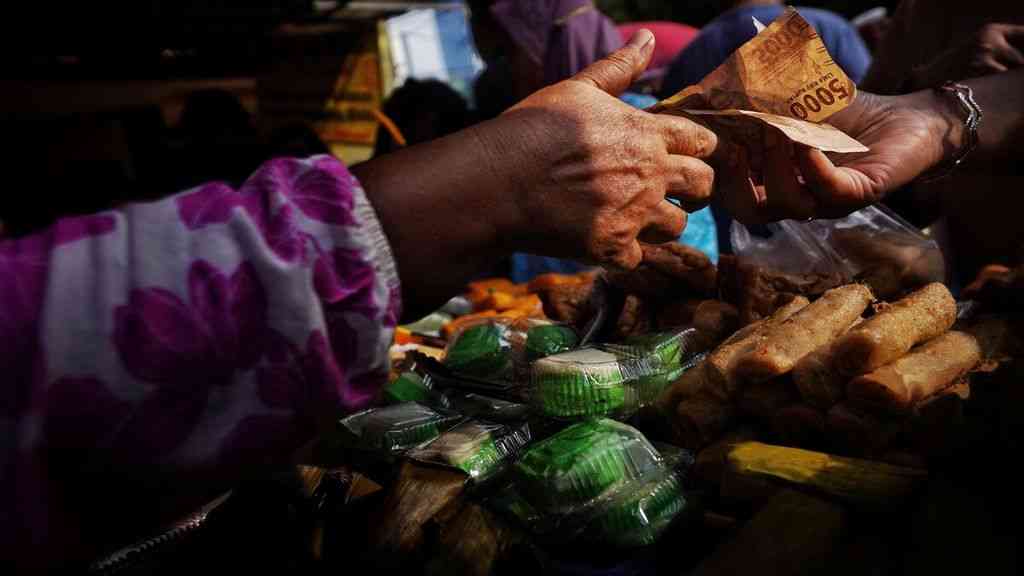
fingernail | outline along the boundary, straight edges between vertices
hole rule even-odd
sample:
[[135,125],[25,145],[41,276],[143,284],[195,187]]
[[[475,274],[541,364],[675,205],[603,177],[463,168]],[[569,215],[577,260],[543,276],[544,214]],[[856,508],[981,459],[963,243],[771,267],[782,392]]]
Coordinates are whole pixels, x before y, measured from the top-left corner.
[[637,48],[645,52],[653,48],[655,38],[652,32],[646,29],[639,29],[633,36],[627,45],[629,47]]

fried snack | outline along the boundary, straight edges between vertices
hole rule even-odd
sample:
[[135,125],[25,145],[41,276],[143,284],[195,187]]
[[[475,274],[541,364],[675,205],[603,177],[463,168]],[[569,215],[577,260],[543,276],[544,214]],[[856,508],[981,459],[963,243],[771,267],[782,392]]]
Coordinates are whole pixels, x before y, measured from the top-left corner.
[[916,403],[948,387],[976,366],[982,360],[982,350],[975,337],[964,332],[950,331],[920,346],[898,360],[852,380],[847,387],[848,402],[865,409],[897,414],[908,414]]
[[914,346],[943,334],[952,326],[956,319],[956,304],[948,289],[940,283],[932,283],[885,308],[841,337],[836,345],[835,364],[840,373],[851,377],[867,373],[902,357]]
[[709,355],[706,362],[709,390],[715,393],[724,400],[735,398],[740,382],[736,369],[737,360],[761,342],[766,334],[774,327],[783,322],[808,305],[809,301],[803,297],[796,297],[788,304],[780,308],[770,317],[745,327],[724,342]]
[[642,244],[644,264],[674,279],[687,287],[695,293],[708,297],[714,295],[717,282],[717,270],[715,266],[705,254],[695,248],[676,242],[670,242],[662,244]]
[[821,298],[798,311],[785,321],[776,325],[766,332],[762,341],[737,359],[736,370],[740,375],[753,381],[763,381],[790,372],[800,359],[844,333],[861,315],[873,299],[872,291],[864,285],[852,284],[827,291]]
[[527,290],[531,293],[540,293],[555,287],[559,286],[583,284],[593,282],[594,276],[594,272],[584,272],[577,274],[571,274],[548,273],[539,275],[530,280],[527,286]]
[[652,332],[652,323],[650,309],[646,301],[635,295],[629,294],[625,298],[622,310],[618,318],[613,337],[616,342],[635,336],[643,335]]
[[735,307],[727,303],[717,300],[707,300],[700,303],[694,312],[692,319],[692,325],[702,333],[717,341],[734,332],[739,326],[739,313]]
[[731,426],[735,418],[735,410],[730,402],[725,401],[710,390],[708,381],[705,361],[687,371],[663,393],[656,403],[658,411],[663,415],[675,443],[681,446],[696,450],[712,442]]
[[870,414],[846,403],[842,403],[833,407],[827,414],[826,429],[829,440],[834,448],[848,454],[862,456],[874,456],[880,454],[892,445],[902,432],[902,420]]
[[823,446],[826,428],[826,413],[806,404],[792,404],[776,412],[772,419],[772,429],[780,444],[788,446],[795,446],[805,448],[817,448]]
[[838,272],[794,274],[789,274],[724,254],[719,261],[718,288],[722,299],[735,305],[739,311],[741,325],[745,326],[771,315],[776,309],[792,300],[794,296],[816,297],[830,289],[847,283],[848,279]]
[[[827,410],[842,400],[845,395],[845,389],[849,379],[842,376],[834,366],[834,357],[837,340],[820,347],[797,362],[793,370],[793,379],[805,403],[822,410]],[[852,326],[858,326],[863,320],[858,318]]]
[[770,423],[775,414],[783,408],[792,404],[798,400],[798,395],[789,377],[781,377],[768,381],[748,384],[740,391],[737,404],[741,413],[751,416],[756,420],[763,423]]
[[554,285],[538,293],[543,303],[544,313],[552,320],[577,326],[582,325],[593,314],[592,295],[595,289],[595,284],[592,278],[591,280],[577,283]]

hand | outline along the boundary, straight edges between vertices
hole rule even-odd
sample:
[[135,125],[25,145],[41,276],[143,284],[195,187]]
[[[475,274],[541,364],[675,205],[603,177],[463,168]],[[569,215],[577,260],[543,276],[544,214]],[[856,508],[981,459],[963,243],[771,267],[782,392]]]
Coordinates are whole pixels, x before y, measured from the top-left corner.
[[1024,55],[1019,47],[1024,46],[1024,25],[990,23],[984,25],[968,40],[942,54],[929,63],[915,69],[912,73],[912,88],[918,89],[936,86],[948,80],[963,80],[1007,71],[1024,65]]
[[510,240],[517,249],[555,256],[572,257],[632,270],[643,259],[639,240],[655,243],[676,239],[685,226],[686,214],[665,197],[677,198],[687,210],[703,206],[709,201],[715,172],[702,160],[716,151],[717,139],[713,132],[684,118],[652,115],[623,104],[616,96],[628,88],[644,71],[653,53],[654,39],[650,32],[641,31],[622,49],[586,69],[573,78],[540,91],[527,98],[498,119],[501,127],[493,139],[494,161],[500,173],[513,177],[518,219]]
[[749,224],[785,219],[828,218],[841,217],[880,200],[889,192],[908,183],[951,156],[960,146],[964,127],[955,103],[929,90],[903,96],[880,96],[861,91],[849,107],[831,118],[829,122],[858,140],[871,150],[865,153],[827,155],[817,150],[794,144],[773,131],[767,132],[762,161],[764,181],[756,186],[749,178],[750,164],[745,148],[736,147],[731,155],[734,168],[721,171],[722,204],[740,221]]

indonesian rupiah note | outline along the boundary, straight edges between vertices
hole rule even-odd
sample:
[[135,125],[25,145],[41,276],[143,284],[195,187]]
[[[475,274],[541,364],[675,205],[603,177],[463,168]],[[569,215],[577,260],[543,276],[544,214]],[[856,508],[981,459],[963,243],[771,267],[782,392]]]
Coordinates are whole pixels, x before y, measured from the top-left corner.
[[738,49],[722,64],[701,81],[652,107],[651,112],[698,117],[713,128],[723,130],[738,140],[757,137],[765,125],[775,127],[793,141],[831,152],[863,152],[869,150],[851,137],[822,121],[849,106],[856,94],[856,86],[834,61],[813,27],[791,8]]

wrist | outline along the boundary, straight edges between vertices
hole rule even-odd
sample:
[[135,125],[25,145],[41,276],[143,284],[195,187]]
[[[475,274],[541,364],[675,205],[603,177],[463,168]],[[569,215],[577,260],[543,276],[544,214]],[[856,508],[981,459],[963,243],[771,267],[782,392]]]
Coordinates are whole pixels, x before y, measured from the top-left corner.
[[932,161],[929,166],[930,169],[952,163],[960,152],[966,146],[967,130],[963,117],[963,113],[957,101],[934,89],[927,89],[905,96],[908,100],[906,105],[925,114],[928,120],[927,124],[930,134],[929,141],[933,143],[931,154]]
[[530,164],[523,142],[533,140],[522,136],[522,125],[506,114],[467,129],[470,135],[475,165],[480,166],[481,181],[476,192],[486,197],[487,213],[480,215],[492,224],[496,248],[504,256],[523,249],[521,238],[529,228],[528,220],[524,208],[527,194],[536,186],[530,184],[531,173]]

